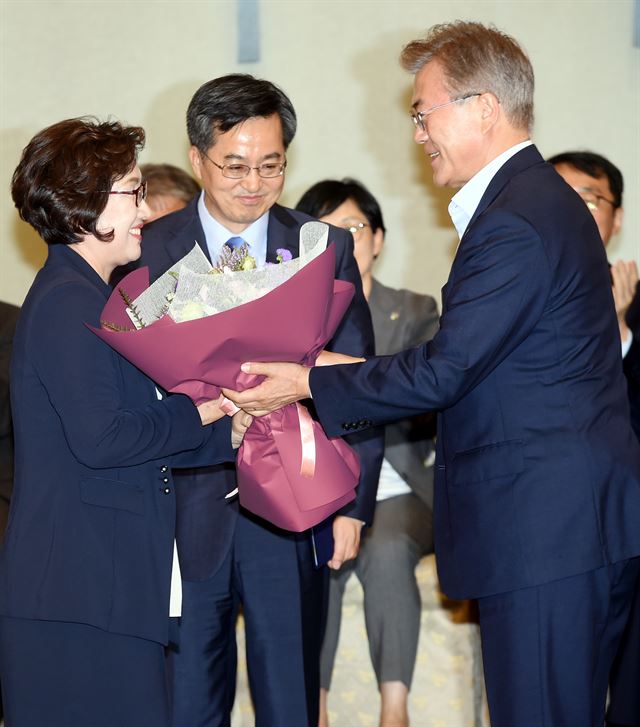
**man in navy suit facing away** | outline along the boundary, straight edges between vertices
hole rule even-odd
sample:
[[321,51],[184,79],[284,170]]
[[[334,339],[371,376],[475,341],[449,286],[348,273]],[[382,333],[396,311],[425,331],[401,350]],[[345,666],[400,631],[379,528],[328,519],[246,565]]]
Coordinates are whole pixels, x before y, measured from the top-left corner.
[[533,69],[515,40],[491,27],[460,21],[432,28],[425,38],[410,43],[401,54],[404,67],[415,75],[413,98],[414,140],[422,145],[437,185],[459,188],[448,209],[461,240],[442,297],[441,329],[429,344],[408,351],[351,364],[306,368],[290,363],[244,365],[246,370],[269,377],[252,391],[225,393],[243,408],[258,414],[311,394],[321,422],[329,435],[360,430],[429,410],[439,410],[435,482],[434,535],[441,585],[452,598],[478,598],[486,686],[493,727],[600,727],[604,720],[608,674],[628,613],[640,558],[640,449],[630,426],[615,310],[604,249],[594,221],[582,200],[541,156],[529,139],[533,116]]

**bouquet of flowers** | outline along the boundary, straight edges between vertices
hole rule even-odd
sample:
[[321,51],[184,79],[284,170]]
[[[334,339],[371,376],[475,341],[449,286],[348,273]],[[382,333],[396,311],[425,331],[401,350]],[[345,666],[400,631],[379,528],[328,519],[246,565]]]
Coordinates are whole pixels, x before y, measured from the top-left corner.
[[[280,262],[257,270],[245,247],[226,253],[213,267],[198,246],[150,286],[147,267],[131,272],[116,286],[101,315],[101,328],[92,331],[167,391],[188,395],[196,404],[219,397],[221,386],[238,390],[257,385],[261,378],[240,372],[243,361],[291,361],[310,365],[334,334],[353,297],[353,284],[334,279],[335,253],[333,245],[327,247],[328,227],[321,222],[308,222],[300,230],[300,257],[293,260],[287,250],[280,251]],[[261,418],[254,419],[237,456],[237,475],[240,505],[286,530],[301,531],[319,523],[354,498],[360,470],[356,453],[340,438],[329,439],[303,405],[293,404]]]

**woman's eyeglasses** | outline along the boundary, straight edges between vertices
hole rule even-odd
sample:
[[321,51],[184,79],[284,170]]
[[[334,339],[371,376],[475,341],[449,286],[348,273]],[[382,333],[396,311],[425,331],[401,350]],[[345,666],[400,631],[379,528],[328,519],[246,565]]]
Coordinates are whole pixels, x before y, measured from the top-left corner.
[[112,194],[121,194],[130,195],[134,196],[135,200],[136,207],[139,207],[142,202],[146,199],[147,195],[147,184],[146,180],[142,181],[138,187],[132,190],[111,190],[107,193]]

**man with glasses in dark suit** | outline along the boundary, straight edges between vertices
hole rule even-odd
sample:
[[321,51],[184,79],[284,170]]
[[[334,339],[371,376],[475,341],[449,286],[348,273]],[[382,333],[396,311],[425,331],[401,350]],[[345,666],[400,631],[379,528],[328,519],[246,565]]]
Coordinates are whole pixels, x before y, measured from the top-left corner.
[[[256,727],[316,727],[318,718],[319,672],[325,573],[314,565],[309,533],[286,533],[238,507],[237,498],[229,496],[236,487],[234,466],[222,466],[176,473],[177,515],[177,542],[183,581],[183,605],[178,650],[172,655],[174,727],[228,727],[234,698],[236,674],[235,620],[240,607],[244,613],[249,681],[256,713]],[[288,97],[275,84],[243,74],[231,74],[205,83],[193,96],[187,114],[191,166],[204,191],[185,208],[161,218],[144,229],[141,265],[148,265],[154,280],[198,243],[211,262],[217,262],[224,247],[246,243],[258,266],[276,262],[279,247],[298,255],[300,227],[312,218],[276,204],[284,187],[287,149],[296,131],[296,114]],[[356,500],[341,510],[333,523],[334,549],[330,564],[335,567],[357,555],[361,526],[371,521],[383,448],[383,434],[361,433],[351,439],[360,457],[362,472]],[[353,254],[353,240],[348,232],[330,226],[329,241],[335,244],[337,277],[354,283],[355,297],[330,345],[334,350],[358,355],[374,352],[371,321]],[[287,311],[281,311],[285,327]]]

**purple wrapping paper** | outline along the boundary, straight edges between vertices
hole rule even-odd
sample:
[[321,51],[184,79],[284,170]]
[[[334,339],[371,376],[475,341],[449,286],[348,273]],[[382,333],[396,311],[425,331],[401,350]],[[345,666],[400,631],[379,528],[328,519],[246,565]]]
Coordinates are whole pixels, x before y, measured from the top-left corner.
[[[135,299],[149,284],[147,267],[137,270],[125,277],[114,290],[101,315],[102,329],[91,328],[99,337],[169,392],[187,394],[196,404],[219,397],[221,387],[241,390],[256,385],[261,378],[242,373],[239,366],[246,361],[288,361],[311,364],[333,335],[353,297],[353,286],[349,282],[334,279],[335,247],[331,246],[285,282],[261,298],[215,315],[177,324],[167,316],[140,330],[134,330],[118,288],[125,290],[130,299]],[[298,411],[294,404],[252,422],[238,453],[237,467],[240,504],[281,528],[300,532],[319,523],[353,499],[360,469],[357,455],[341,438],[328,439],[319,424],[313,420],[315,447],[315,472],[311,478],[301,474],[302,449]],[[114,331],[104,326],[105,322],[128,330]]]

